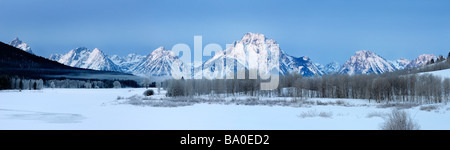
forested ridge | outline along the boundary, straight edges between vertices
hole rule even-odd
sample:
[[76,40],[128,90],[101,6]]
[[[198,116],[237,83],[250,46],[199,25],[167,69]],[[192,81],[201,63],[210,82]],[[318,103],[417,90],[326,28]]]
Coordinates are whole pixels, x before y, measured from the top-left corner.
[[[65,81],[63,83],[72,83],[77,80],[78,84],[74,85],[63,85],[56,84],[56,86],[63,87],[76,87],[80,88],[86,86],[78,86],[84,82],[89,82],[95,83],[99,82],[98,86],[91,86],[94,87],[104,88],[113,87],[112,83],[115,81],[119,81],[128,87],[138,87],[137,82],[129,79],[122,79],[123,76],[132,77],[133,75],[124,73],[109,71],[101,71],[78,68],[67,66],[54,61],[49,60],[43,57],[34,55],[4,43],[0,42],[0,89],[24,89],[24,86],[34,88],[33,84],[36,83],[36,90],[40,87],[49,86],[48,80],[56,80]],[[83,79],[83,77],[94,76],[103,76],[105,75],[112,76],[113,79],[93,79],[87,78]],[[24,85],[29,83],[33,85]],[[70,78],[70,76],[75,77],[77,78]],[[19,87],[22,83],[23,87]]]

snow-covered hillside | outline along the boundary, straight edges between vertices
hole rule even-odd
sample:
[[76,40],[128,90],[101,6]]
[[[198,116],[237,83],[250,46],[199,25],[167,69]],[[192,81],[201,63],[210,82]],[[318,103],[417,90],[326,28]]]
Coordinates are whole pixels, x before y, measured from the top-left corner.
[[388,62],[385,59],[378,55],[370,51],[362,50],[364,51],[357,51],[356,54],[346,61],[339,72],[341,74],[351,74],[349,75],[358,74],[368,74],[372,73],[379,74],[387,72],[395,71],[396,69]]
[[392,66],[393,67],[397,70],[401,70],[406,68],[407,65],[411,63],[411,61],[407,59],[399,59],[395,61],[389,61],[388,59],[388,61]]
[[147,57],[134,53],[132,53],[125,56],[121,57],[117,55],[112,55],[114,56],[109,57],[110,60],[118,66],[125,72],[128,73],[132,73],[132,69],[133,70]]
[[27,52],[33,54],[33,53],[30,46],[26,43],[18,39],[20,38],[17,37],[14,39],[10,42],[9,41],[9,45],[13,46],[14,47],[18,48]]
[[423,74],[430,74],[438,76],[444,78],[450,78],[450,69],[444,69],[446,70],[441,70],[428,72],[420,73]]

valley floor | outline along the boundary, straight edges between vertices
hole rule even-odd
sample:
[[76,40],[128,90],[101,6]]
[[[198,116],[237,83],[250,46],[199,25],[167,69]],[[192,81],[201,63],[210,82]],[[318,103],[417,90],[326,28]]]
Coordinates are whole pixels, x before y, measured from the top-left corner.
[[[46,89],[38,91],[23,90],[25,91],[12,90],[0,91],[0,129],[79,129],[158,129],[234,129],[266,129],[270,130],[289,129],[362,129],[377,130],[394,107],[381,108],[381,104],[371,103],[367,100],[351,99],[308,99],[307,101],[315,102],[330,103],[329,105],[322,105],[312,104],[299,107],[283,106],[263,106],[259,105],[251,106],[231,104],[227,105],[211,103],[202,103],[189,106],[173,107],[155,107],[134,105],[118,102],[117,97],[130,97],[134,95],[141,95],[146,89],[137,89],[125,88],[123,89]],[[437,108],[429,111],[421,110],[421,106],[404,109],[419,123],[422,129],[450,129],[450,105],[434,104]],[[335,105],[337,101],[346,103],[344,105]],[[159,95],[153,97],[164,97],[164,91]],[[291,98],[276,98],[283,100],[288,100]]]

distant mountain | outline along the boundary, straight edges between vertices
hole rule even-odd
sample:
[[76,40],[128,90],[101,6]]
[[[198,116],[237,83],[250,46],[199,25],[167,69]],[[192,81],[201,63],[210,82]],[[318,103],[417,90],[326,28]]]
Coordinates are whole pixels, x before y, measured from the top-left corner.
[[387,72],[395,71],[396,69],[388,62],[385,59],[378,55],[370,51],[364,51],[357,51],[356,54],[346,61],[339,72],[341,74],[351,74],[349,75],[358,74],[371,74],[369,73],[381,74]]
[[432,59],[436,59],[436,56],[433,54],[423,54],[419,56],[415,59],[410,62],[406,67],[407,68],[415,68],[423,66],[429,61]]
[[[203,75],[210,78],[217,77],[224,77],[232,71],[241,66],[246,70],[257,69],[263,73],[268,73],[274,70],[283,75],[289,72],[297,72],[305,76],[323,75],[323,74],[313,63],[310,58],[305,56],[301,57],[294,57],[287,54],[279,47],[275,40],[266,38],[263,34],[255,33],[247,33],[240,39],[242,40],[233,42],[232,46],[225,50],[218,52],[210,59],[203,63]],[[235,62],[235,64],[231,66],[220,67],[227,62]],[[197,76],[202,74],[198,74],[202,68],[196,68]],[[276,66],[277,62],[279,66]]]
[[399,60],[393,61],[388,60],[388,61],[396,70],[400,70],[405,69],[408,64],[410,64],[411,61],[407,59],[397,59]]
[[59,63],[74,67],[89,69],[97,70],[110,71],[117,71],[122,72],[121,68],[112,62],[108,57],[108,56],[98,49],[96,47],[94,50],[90,50],[84,47],[81,47],[71,50],[66,54],[62,55],[58,54],[55,54],[51,55],[49,59],[52,60],[59,62]]
[[62,58],[60,57],[64,55],[60,54],[51,54],[51,56],[47,59],[54,61],[59,61],[59,59]]
[[16,38],[12,40],[9,44],[10,45],[14,47],[18,48],[29,53],[34,54],[32,51],[30,46],[26,43],[20,40],[19,39],[17,36]]
[[188,74],[184,74],[187,73],[188,68],[176,55],[173,51],[168,50],[163,47],[160,47],[153,51],[149,54],[130,71],[135,75],[151,77],[149,76],[164,78],[169,78],[175,76],[182,76],[186,77],[187,76],[191,76]]
[[20,49],[0,42],[0,74],[4,74],[14,76],[29,78],[35,78],[58,79],[64,78],[73,79],[71,78],[78,79],[119,79],[126,80],[124,79],[135,80],[141,80],[141,78],[129,74],[117,72],[105,71],[98,71],[94,70],[71,67],[42,57],[31,54]]
[[108,58],[113,62],[113,63],[120,67],[121,70],[128,73],[132,73],[132,69],[133,70],[147,57],[145,56],[139,55],[135,53],[131,53],[133,54],[129,54],[126,56],[121,57],[117,55],[114,55]]
[[339,72],[341,68],[340,64],[338,62],[334,61],[330,63],[325,65],[326,66],[316,63],[316,65],[319,69],[321,71],[325,74],[334,74]]

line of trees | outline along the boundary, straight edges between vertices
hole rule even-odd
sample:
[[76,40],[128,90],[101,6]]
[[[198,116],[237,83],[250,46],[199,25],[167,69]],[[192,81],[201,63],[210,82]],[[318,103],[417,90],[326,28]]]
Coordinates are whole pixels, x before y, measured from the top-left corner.
[[[259,97],[260,96],[290,96],[298,98],[349,98],[374,100],[377,102],[385,101],[386,102],[403,102],[426,103],[435,103],[448,102],[450,95],[450,79],[447,78],[443,79],[440,77],[429,74],[419,74],[406,71],[398,71],[377,75],[378,74],[357,75],[337,74],[312,77],[303,77],[299,73],[288,74],[284,76],[280,76],[279,85],[276,90],[268,91],[259,91],[261,80],[255,79],[248,79],[248,71],[246,71],[246,79],[221,79],[209,80],[205,79],[173,80],[166,80],[163,85],[167,92],[167,96],[194,96],[201,95],[224,96],[236,96],[243,95]],[[440,65],[444,66],[450,64],[447,60],[446,63],[433,64],[416,70],[423,70]]]
[[140,87],[135,80],[84,80],[62,79],[32,79],[20,78],[16,76],[12,77],[7,75],[0,75],[0,90],[6,89],[33,90],[38,90],[44,88],[110,88],[133,87]]
[[435,103],[446,102],[449,100],[450,92],[450,80],[447,78],[443,80],[442,78],[430,74],[416,75],[418,74],[404,75],[387,74],[385,75],[355,75],[351,76],[347,75],[328,75],[320,77],[304,78],[296,74],[292,74],[287,76],[282,77],[278,90],[290,87],[295,87],[294,97],[307,97],[311,98],[315,97],[326,98],[349,98],[373,100],[380,102],[383,100],[387,102],[405,102],[428,103]]
[[245,79],[216,79],[212,80],[204,79],[188,79],[186,80],[183,78],[179,80],[172,79],[163,81],[163,89],[167,90],[167,96],[196,96],[201,95],[224,96],[237,96],[241,95],[258,96],[263,95],[267,96],[272,93],[269,91],[260,91],[260,86],[261,80],[257,79],[248,79],[249,73],[248,69],[245,72]]
[[5,89],[11,89],[30,90],[39,90],[43,88],[44,87],[44,83],[42,79],[25,79],[14,77],[10,77],[6,75],[2,75],[1,77],[0,75],[0,90]]

